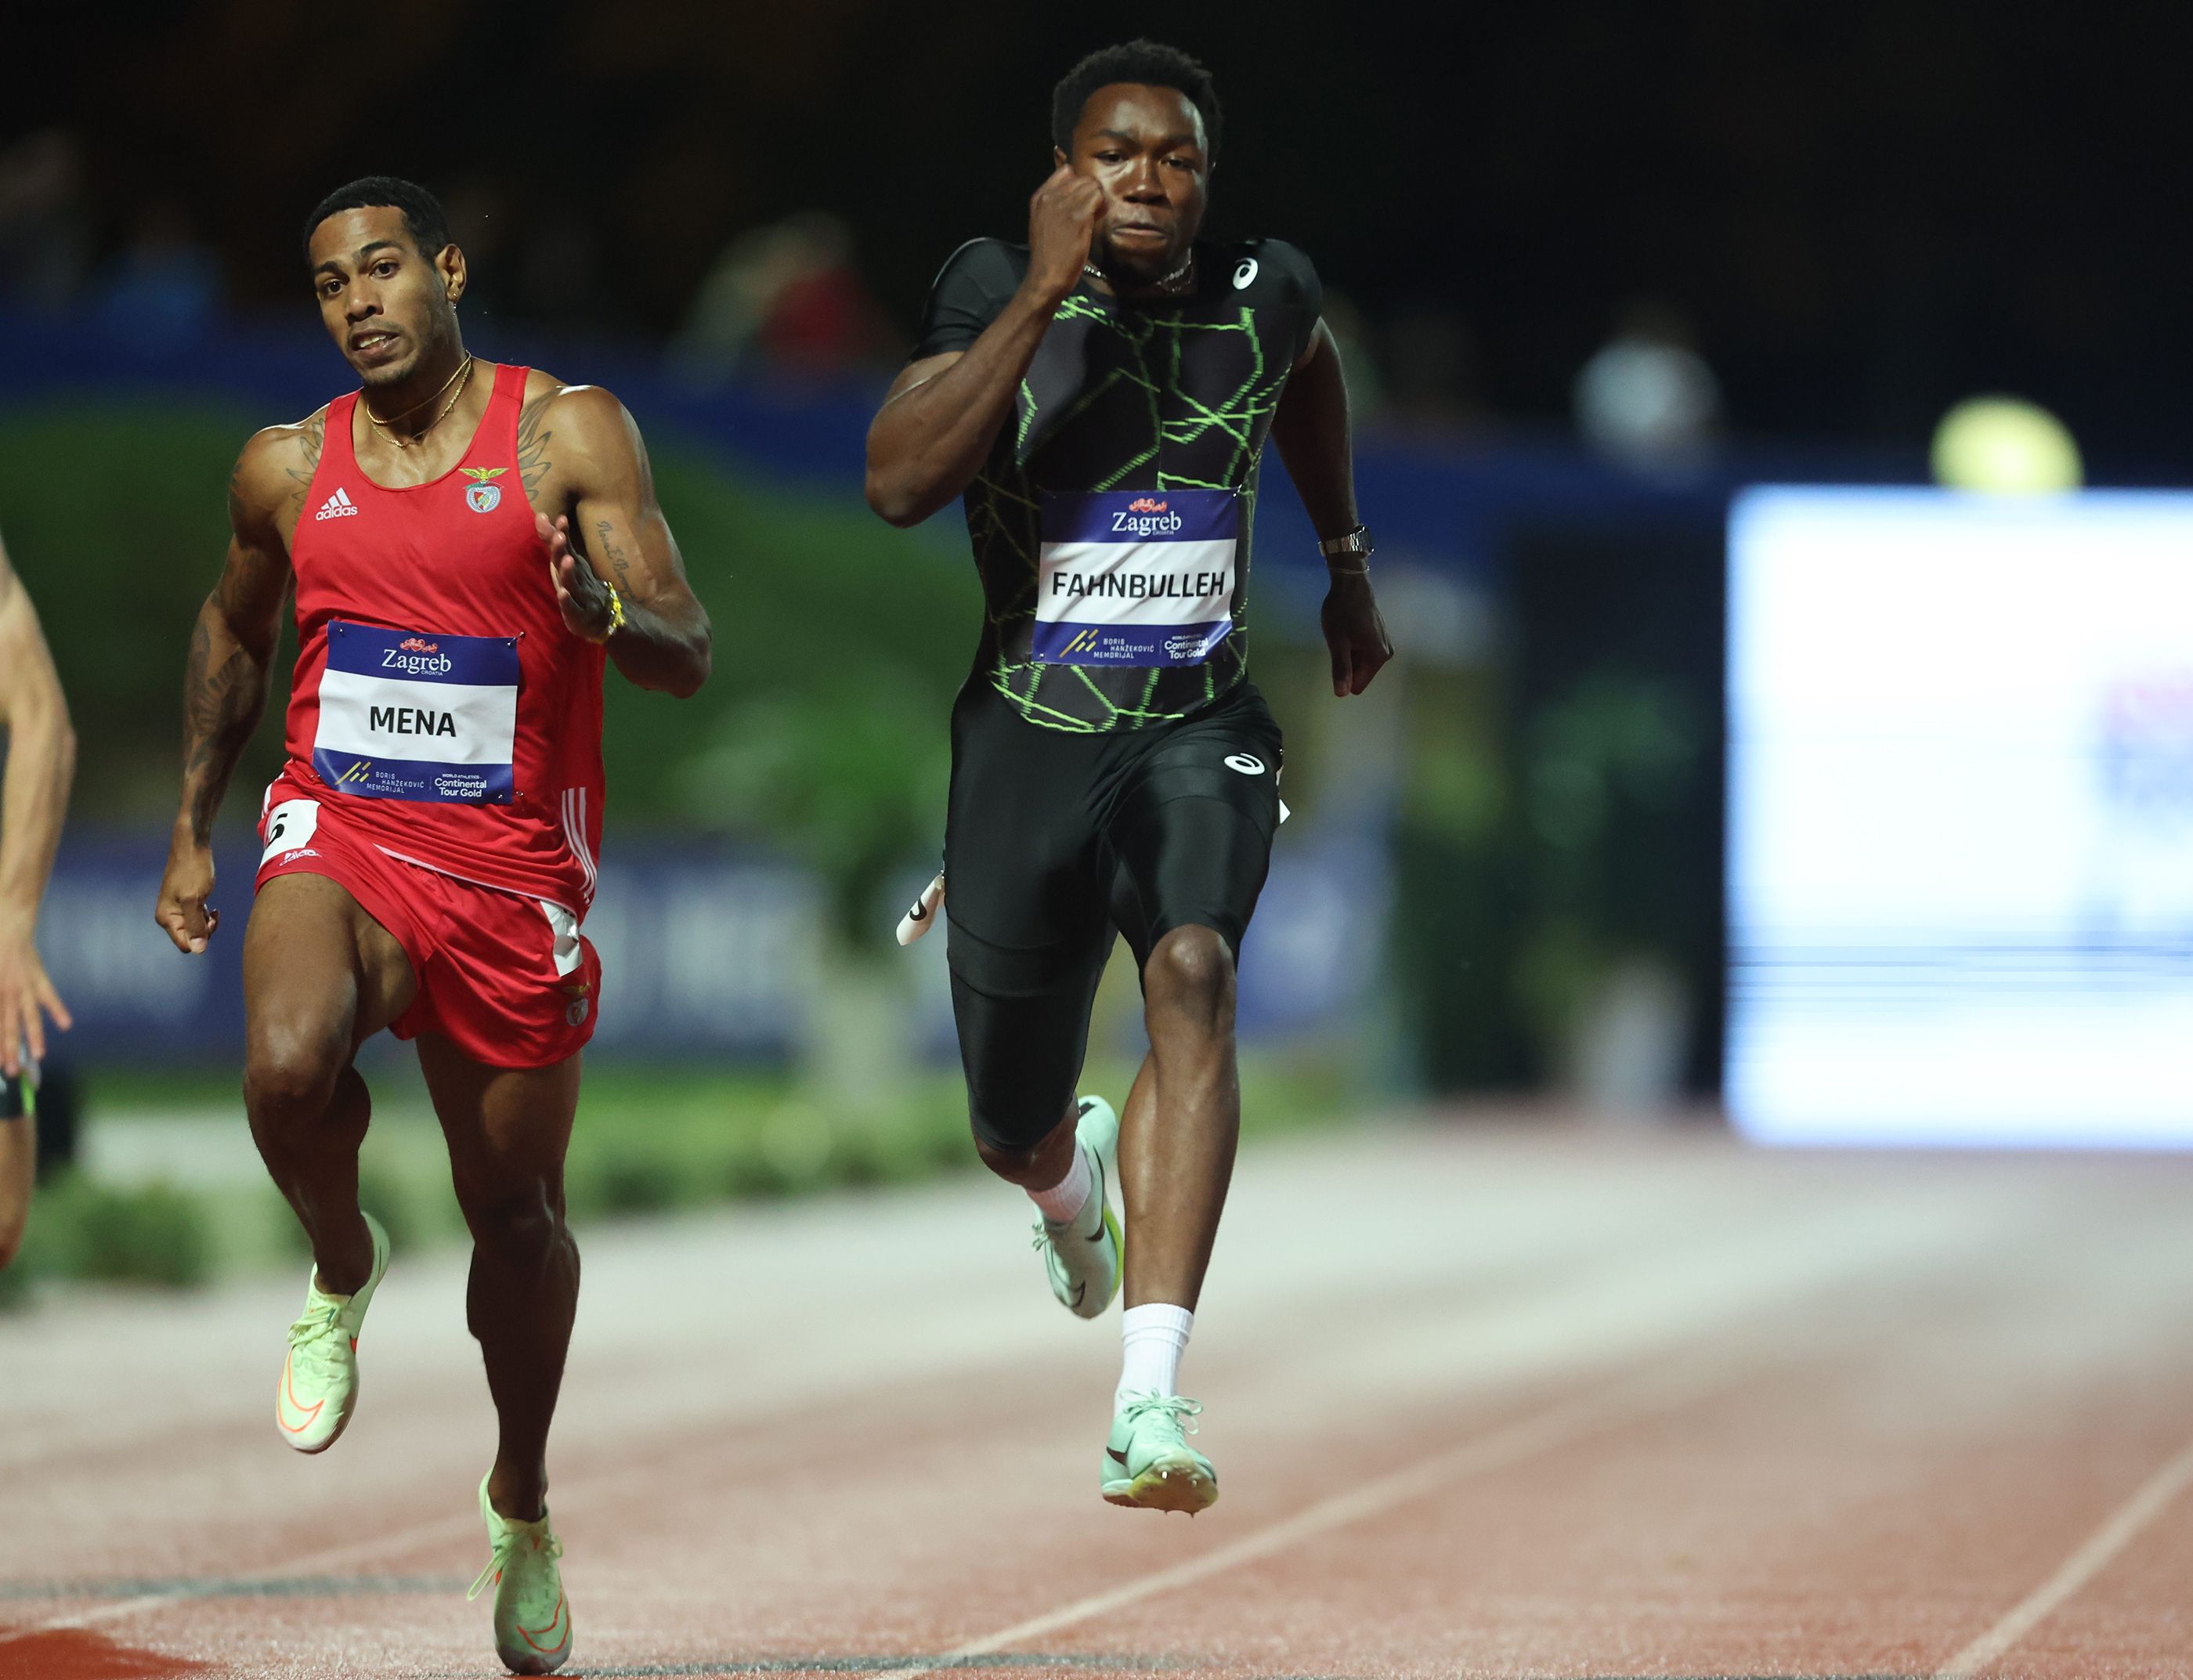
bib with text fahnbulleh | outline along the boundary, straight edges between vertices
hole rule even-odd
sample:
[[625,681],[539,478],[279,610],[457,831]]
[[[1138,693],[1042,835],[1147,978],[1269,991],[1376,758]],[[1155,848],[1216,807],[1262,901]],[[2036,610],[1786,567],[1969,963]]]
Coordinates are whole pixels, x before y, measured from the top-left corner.
[[1044,495],[1038,596],[1032,655],[1038,662],[1093,666],[1173,667],[1201,664],[1230,633],[1240,519],[1240,500],[1231,490],[1198,489]]

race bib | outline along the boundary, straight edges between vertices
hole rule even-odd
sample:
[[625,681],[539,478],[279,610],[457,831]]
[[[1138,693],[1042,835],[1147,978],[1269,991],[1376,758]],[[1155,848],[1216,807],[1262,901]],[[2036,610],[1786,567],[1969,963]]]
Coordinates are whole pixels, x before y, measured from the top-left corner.
[[1032,649],[1038,662],[1094,666],[1175,667],[1202,663],[1230,632],[1240,525],[1240,502],[1232,491],[1199,489],[1045,495],[1042,503],[1039,595]]
[[316,830],[320,801],[300,799],[286,800],[271,808],[262,825],[264,847],[260,864],[262,869],[278,856],[296,851],[308,850]]
[[427,802],[503,804],[513,797],[512,763],[520,667],[517,639],[407,632],[335,620],[329,627],[328,657],[319,691],[320,708],[313,767],[331,788],[352,795]]

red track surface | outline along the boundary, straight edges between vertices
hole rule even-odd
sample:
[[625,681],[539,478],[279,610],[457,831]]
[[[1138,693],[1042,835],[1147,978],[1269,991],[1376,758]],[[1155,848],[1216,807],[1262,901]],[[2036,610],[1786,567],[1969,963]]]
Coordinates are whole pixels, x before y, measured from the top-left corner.
[[[1051,1304],[1013,1195],[989,1183],[589,1234],[579,1335],[558,1427],[553,1496],[577,1627],[574,1674],[1169,1672],[1194,1676],[2189,1676],[2193,1655],[2193,1161],[1766,1156],[1714,1139],[1457,1131],[1376,1133],[1264,1150],[1245,1161],[1186,1373],[1226,1496],[1195,1522],[1105,1507],[1095,1491],[1116,1341]],[[368,1326],[359,1417],[324,1459],[285,1453],[267,1415],[295,1282],[175,1301],[82,1295],[0,1325],[0,1676],[474,1676],[501,1672],[466,1585],[484,1555],[472,1496],[492,1439],[483,1380],[462,1325],[461,1256],[399,1257]]]

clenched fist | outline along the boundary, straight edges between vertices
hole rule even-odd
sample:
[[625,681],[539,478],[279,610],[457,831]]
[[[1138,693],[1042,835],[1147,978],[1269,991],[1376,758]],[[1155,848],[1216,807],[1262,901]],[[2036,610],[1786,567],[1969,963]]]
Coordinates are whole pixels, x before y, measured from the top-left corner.
[[1103,191],[1095,181],[1062,164],[1034,193],[1030,205],[1030,264],[1026,284],[1034,294],[1054,307],[1071,292],[1080,278],[1104,205]]

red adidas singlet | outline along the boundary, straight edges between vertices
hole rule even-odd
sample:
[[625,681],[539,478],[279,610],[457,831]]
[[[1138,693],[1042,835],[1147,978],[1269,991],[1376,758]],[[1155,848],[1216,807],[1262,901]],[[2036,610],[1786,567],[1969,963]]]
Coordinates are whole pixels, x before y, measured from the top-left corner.
[[553,901],[583,914],[593,896],[604,787],[601,747],[604,651],[564,625],[517,463],[517,430],[528,370],[499,366],[487,409],[464,458],[444,477],[411,488],[381,487],[360,469],[352,442],[355,392],[329,404],[323,452],[292,542],[300,648],[285,728],[289,763],[279,787],[324,800],[357,833],[388,854],[468,881]]

